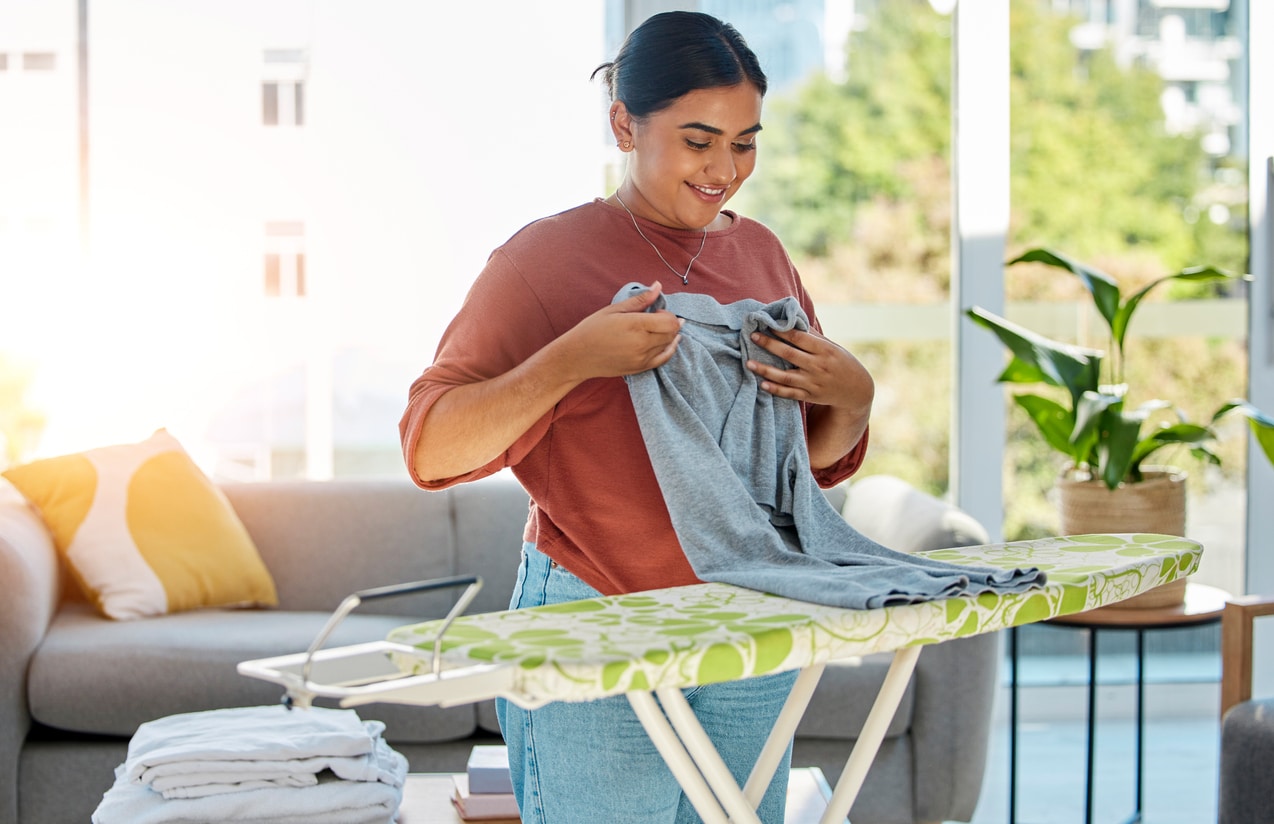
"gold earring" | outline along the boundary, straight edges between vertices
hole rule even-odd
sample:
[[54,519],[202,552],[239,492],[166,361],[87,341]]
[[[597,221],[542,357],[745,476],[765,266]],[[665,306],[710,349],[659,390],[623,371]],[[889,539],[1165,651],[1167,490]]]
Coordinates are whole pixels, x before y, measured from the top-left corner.
[[632,145],[631,141],[624,140],[621,145],[623,150],[627,151],[627,150],[631,149]]

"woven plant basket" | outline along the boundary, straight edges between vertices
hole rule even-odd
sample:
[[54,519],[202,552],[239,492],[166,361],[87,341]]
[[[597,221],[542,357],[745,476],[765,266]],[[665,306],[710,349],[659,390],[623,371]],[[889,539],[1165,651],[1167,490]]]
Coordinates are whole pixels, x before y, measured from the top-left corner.
[[[1170,467],[1156,467],[1143,470],[1143,481],[1133,484],[1124,483],[1112,490],[1085,473],[1069,470],[1059,481],[1062,535],[1105,533],[1150,533],[1185,536],[1186,495],[1185,473]],[[1184,602],[1186,581],[1182,578],[1103,609],[1164,608]]]

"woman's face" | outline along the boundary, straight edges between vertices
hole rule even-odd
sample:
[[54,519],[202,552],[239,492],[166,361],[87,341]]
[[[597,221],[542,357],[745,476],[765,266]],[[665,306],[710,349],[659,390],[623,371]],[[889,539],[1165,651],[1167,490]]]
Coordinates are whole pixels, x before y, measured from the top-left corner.
[[627,179],[621,187],[622,197],[633,213],[670,227],[700,229],[714,223],[723,207],[754,170],[763,96],[751,83],[688,92],[667,108],[640,120],[631,117],[621,101],[614,104],[617,139],[633,141]]

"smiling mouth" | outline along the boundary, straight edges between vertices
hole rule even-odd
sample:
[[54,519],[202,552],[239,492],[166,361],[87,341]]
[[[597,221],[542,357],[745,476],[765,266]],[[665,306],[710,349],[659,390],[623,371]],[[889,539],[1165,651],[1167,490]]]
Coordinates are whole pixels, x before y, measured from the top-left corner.
[[692,188],[701,193],[709,197],[719,197],[725,193],[728,187],[709,187],[692,184],[688,184]]

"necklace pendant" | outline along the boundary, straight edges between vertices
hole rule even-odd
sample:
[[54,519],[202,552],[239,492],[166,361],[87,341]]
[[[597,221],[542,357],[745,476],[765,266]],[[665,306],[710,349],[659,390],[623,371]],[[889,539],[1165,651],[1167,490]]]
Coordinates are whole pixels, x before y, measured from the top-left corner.
[[694,264],[703,252],[705,247],[708,230],[707,226],[703,227],[700,245],[698,250],[691,259],[683,273],[669,264],[657,247],[645,234],[638,223],[636,217],[616,190],[615,198],[629,215],[633,225],[639,235],[656,254],[667,269],[680,279],[684,285],[688,286],[690,272]]

